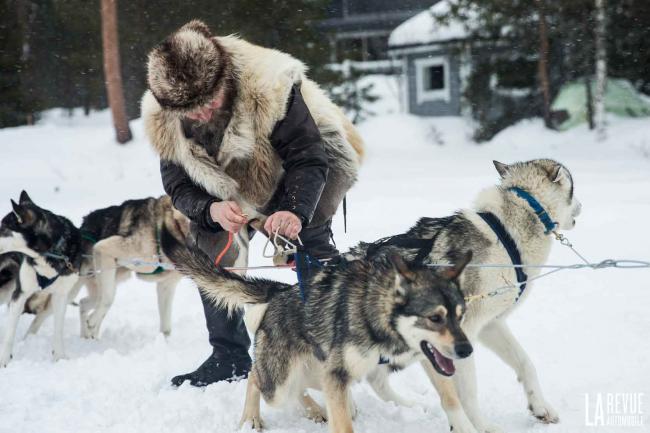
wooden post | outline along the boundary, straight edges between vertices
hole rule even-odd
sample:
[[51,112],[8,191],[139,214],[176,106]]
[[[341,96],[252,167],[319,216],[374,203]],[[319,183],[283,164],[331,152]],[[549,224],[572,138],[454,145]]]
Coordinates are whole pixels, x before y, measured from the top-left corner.
[[101,12],[103,55],[103,62],[106,87],[109,105],[111,109],[114,126],[118,143],[123,144],[131,140],[132,136],[127,119],[125,105],[120,65],[117,17],[117,0],[101,0]]

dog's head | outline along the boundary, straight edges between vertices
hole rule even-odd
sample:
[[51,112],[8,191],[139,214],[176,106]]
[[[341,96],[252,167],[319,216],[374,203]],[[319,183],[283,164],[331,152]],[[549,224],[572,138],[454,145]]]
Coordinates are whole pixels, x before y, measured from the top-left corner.
[[459,287],[458,278],[472,256],[471,250],[449,268],[441,268],[435,271],[422,265],[407,264],[399,255],[392,255],[390,259],[395,269],[395,280],[396,306],[394,315],[397,331],[413,350],[422,352],[440,374],[447,376],[453,375],[455,371],[453,360],[467,357],[472,353],[473,348],[461,328],[460,324],[466,309],[464,298]]
[[581,211],[581,205],[574,193],[574,185],[573,178],[569,170],[561,164],[551,159],[537,159],[524,162],[517,162],[509,165],[494,161],[495,166],[501,178],[501,185],[503,189],[518,187],[525,190],[538,200],[549,214],[552,220],[558,223],[560,229],[569,230],[575,226],[577,217]]
[[48,219],[49,212],[37,206],[31,199],[25,191],[22,191],[18,203],[11,199],[12,210],[2,220],[0,224],[0,251],[18,251],[27,252],[30,250],[37,252],[44,252],[51,248],[53,241],[52,237],[53,235],[52,230],[48,230]]

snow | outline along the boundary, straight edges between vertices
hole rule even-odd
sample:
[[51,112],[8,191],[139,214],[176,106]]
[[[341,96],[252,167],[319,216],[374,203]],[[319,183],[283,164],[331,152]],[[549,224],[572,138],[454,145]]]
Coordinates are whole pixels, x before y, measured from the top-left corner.
[[468,38],[469,34],[466,24],[461,21],[454,19],[446,19],[442,23],[438,18],[444,17],[450,10],[451,3],[455,0],[441,0],[425,11],[421,12],[405,21],[392,31],[389,38],[389,47],[395,47],[416,44],[423,44]]
[[[359,126],[369,151],[358,183],[348,194],[348,234],[343,233],[342,216],[335,217],[334,231],[339,248],[401,232],[422,216],[441,216],[470,205],[478,191],[498,181],[491,160],[510,161],[550,156],[564,162],[572,171],[583,210],[576,229],[566,234],[588,259],[631,258],[650,260],[650,138],[647,120],[611,118],[607,141],[599,143],[583,124],[564,133],[547,131],[539,120],[521,122],[498,135],[489,143],[479,146],[470,142],[470,127],[460,118],[425,119],[397,113],[384,100],[380,115]],[[16,343],[13,362],[0,371],[0,432],[42,433],[93,432],[139,433],[158,432],[235,432],[243,405],[246,383],[216,384],[200,390],[186,385],[174,390],[169,383],[171,376],[194,369],[210,352],[197,290],[187,280],[178,288],[174,306],[172,334],[167,340],[159,334],[154,285],[132,280],[119,287],[116,302],[106,318],[100,340],[80,340],[76,306],[68,308],[65,326],[65,341],[68,359],[55,363],[50,360],[51,321],[46,322],[39,334]],[[650,351],[646,336],[650,327],[650,270],[566,271],[538,281],[529,299],[509,319],[512,329],[536,365],[546,397],[560,413],[561,424],[544,427],[527,413],[524,395],[512,371],[479,344],[476,348],[480,399],[484,415],[506,431],[535,433],[632,432],[648,431],[644,428],[586,427],[585,393],[593,400],[600,393],[618,392],[645,393],[643,410],[646,415],[650,381],[647,367]],[[124,146],[115,145],[108,112],[93,113],[90,117],[67,118],[60,111],[48,113],[40,125],[0,130],[3,157],[0,161],[0,214],[10,211],[9,197],[15,198],[24,187],[36,202],[79,223],[86,212],[124,200],[162,193],[157,160],[144,138],[140,120],[131,123],[136,141]],[[401,395],[418,403],[410,409],[379,401],[366,384],[355,385],[352,392],[360,413],[354,424],[358,432],[448,432],[448,426],[437,395],[417,365],[390,378]],[[277,410],[263,405],[262,411],[269,431],[285,433],[326,432],[327,427],[305,420],[296,409]],[[556,245],[549,262],[574,264],[578,260],[566,248]],[[261,256],[262,240],[254,239],[251,264],[268,264]],[[294,277],[290,271],[267,271],[254,274],[291,281]],[[0,330],[4,329],[7,308],[0,307]],[[27,331],[28,317],[22,317],[18,336]]]

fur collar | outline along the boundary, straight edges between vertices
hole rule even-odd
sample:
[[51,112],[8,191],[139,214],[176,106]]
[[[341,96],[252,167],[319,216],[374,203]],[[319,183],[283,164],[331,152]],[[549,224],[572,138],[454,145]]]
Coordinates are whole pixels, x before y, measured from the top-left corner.
[[284,117],[289,93],[293,84],[304,79],[305,67],[301,62],[286,54],[254,45],[233,36],[215,38],[228,53],[232,63],[232,72],[237,89],[237,99],[234,104],[232,118],[225,131],[220,150],[216,159],[210,156],[202,146],[185,137],[182,130],[179,114],[163,109],[148,90],[143,97],[141,107],[146,133],[155,150],[162,158],[181,165],[192,180],[203,187],[208,193],[226,200],[236,200],[245,208],[244,212],[253,214],[269,200],[282,174],[281,162],[269,142],[269,137],[276,123]]

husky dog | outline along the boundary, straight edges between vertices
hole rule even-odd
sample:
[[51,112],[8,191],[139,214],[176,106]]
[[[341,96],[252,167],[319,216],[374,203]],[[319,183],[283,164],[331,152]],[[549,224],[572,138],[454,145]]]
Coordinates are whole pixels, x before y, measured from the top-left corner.
[[113,302],[117,284],[128,279],[133,272],[142,280],[155,282],[157,286],[160,323],[160,331],[167,336],[171,331],[171,307],[176,286],[182,275],[166,266],[171,264],[160,244],[160,237],[163,232],[169,232],[175,240],[184,240],[189,230],[189,221],[172,206],[171,199],[167,196],[126,201],[120,205],[97,210],[84,217],[81,230],[84,259],[81,267],[83,275],[94,275],[80,279],[80,285],[86,285],[89,295],[80,301],[81,336],[85,338],[97,338],[101,324]]
[[[53,353],[55,361],[64,357],[63,332],[64,316],[70,293],[78,279],[81,255],[79,230],[67,219],[37,206],[23,190],[18,203],[11,201],[13,210],[3,218],[0,227],[0,251],[22,253],[7,259],[16,263],[3,268],[15,276],[5,284],[13,285],[9,302],[8,323],[0,351],[0,367],[6,366],[10,359],[17,325],[20,314],[24,312],[26,304],[31,298],[31,303],[27,305],[27,309],[35,309],[38,314],[30,328],[30,332],[36,331],[50,310],[54,313]],[[11,277],[5,272],[6,278]],[[40,290],[40,294],[33,298]]]
[[[473,210],[461,210],[452,216],[441,218],[423,218],[405,234],[383,239],[372,244],[362,244],[350,253],[350,257],[362,258],[391,254],[395,247],[399,247],[403,256],[412,259],[418,258],[427,263],[442,263],[456,260],[461,252],[472,249],[476,263],[493,264],[543,264],[547,260],[553,239],[550,235],[554,229],[572,229],[582,208],[574,193],[573,179],[568,169],[558,162],[546,158],[508,165],[493,161],[501,179],[500,184],[485,190],[479,194]],[[543,396],[534,366],[507,326],[506,317],[529,295],[531,283],[525,282],[539,274],[539,270],[531,268],[469,268],[461,276],[460,285],[466,297],[484,294],[492,289],[513,284],[513,290],[494,296],[476,298],[468,304],[462,328],[472,343],[480,341],[493,351],[508,365],[514,369],[525,390],[529,408],[533,415],[546,423],[558,423],[558,414]],[[454,433],[496,432],[499,428],[489,425],[480,413],[477,396],[474,361],[473,357],[457,362],[457,373],[452,381],[439,375],[427,362],[422,364],[441,396],[443,405]],[[424,241],[425,248],[416,245],[417,241]]]
[[[471,257],[471,252],[459,259],[454,267],[436,272],[421,266],[409,266],[396,255],[385,259],[342,261],[335,265],[325,267],[310,280],[309,296],[303,301],[299,286],[261,279],[246,279],[215,267],[205,255],[179,248],[171,248],[167,253],[182,273],[192,277],[199,287],[218,304],[233,309],[249,305],[246,315],[247,329],[255,334],[255,352],[253,368],[250,374],[242,423],[251,422],[254,428],[261,430],[260,395],[273,406],[295,401],[301,402],[310,418],[319,421],[327,419],[333,432],[352,432],[353,407],[348,390],[352,381],[361,379],[375,370],[381,355],[402,363],[425,357],[435,370],[450,373],[451,358],[468,357],[472,350],[459,324],[465,312],[465,303],[457,284],[457,278]],[[307,388],[322,389],[325,393],[327,413],[305,392]]]
[[[20,272],[20,268],[26,260],[26,266],[31,266],[28,256],[17,252],[10,252],[8,253],[0,254],[0,305],[5,304],[10,305],[13,300],[20,296],[21,291]],[[27,334],[33,334],[37,332],[42,322],[46,317],[46,312],[49,311],[50,301],[50,296],[47,292],[37,291],[28,298],[25,303],[23,313],[37,315],[30,326]]]

